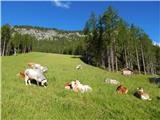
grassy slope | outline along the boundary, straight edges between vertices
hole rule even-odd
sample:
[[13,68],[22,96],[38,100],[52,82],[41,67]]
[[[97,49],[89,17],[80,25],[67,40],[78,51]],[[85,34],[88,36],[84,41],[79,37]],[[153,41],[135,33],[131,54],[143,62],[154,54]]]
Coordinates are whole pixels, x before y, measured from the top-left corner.
[[[82,63],[79,58],[74,58],[73,56],[65,55],[52,54],[42,53],[31,53],[16,56],[2,57],[2,62],[2,118],[6,120],[46,120],[70,120],[85,119],[90,120],[105,119],[103,120],[110,119],[122,120],[125,119],[156,119],[160,118],[160,101],[155,97],[160,96],[160,89],[155,85],[148,82],[148,76],[139,75],[135,75],[128,77],[123,76],[118,73],[110,73],[95,67],[90,66],[83,63],[83,70],[77,72],[74,69],[77,64]],[[25,65],[29,62],[35,62],[40,63],[48,66],[49,70],[46,74],[49,82],[49,86],[47,88],[39,87],[35,85],[29,86],[25,86],[24,81],[16,77],[16,75],[19,71],[23,71],[27,66]],[[64,84],[77,78],[82,82],[80,83],[89,84],[93,88],[93,92],[83,94],[65,90],[64,88]],[[119,80],[121,83],[129,88],[129,93],[126,95],[121,95],[117,94],[115,90],[118,85],[109,85],[104,83],[104,79],[107,77]],[[152,101],[143,101],[136,98],[132,95],[135,89],[140,86],[141,86],[151,95]]]

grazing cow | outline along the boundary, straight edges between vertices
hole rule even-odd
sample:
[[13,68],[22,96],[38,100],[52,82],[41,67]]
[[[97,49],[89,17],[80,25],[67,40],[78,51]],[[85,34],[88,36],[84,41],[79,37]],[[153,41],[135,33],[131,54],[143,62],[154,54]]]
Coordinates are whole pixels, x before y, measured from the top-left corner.
[[121,85],[117,87],[116,91],[121,94],[127,94],[128,92],[128,88],[125,87]]
[[20,72],[18,75],[24,78],[25,78],[25,83],[27,86],[29,82],[29,85],[31,85],[31,81],[29,80],[33,80],[31,79],[36,80],[38,86],[40,82],[42,86],[46,87],[48,83],[46,77],[40,72],[38,71],[40,70],[32,69],[26,69],[25,72]]
[[134,94],[135,97],[136,95],[136,97],[141,99],[144,100],[149,100],[150,101],[151,100],[148,94],[144,92],[144,89],[140,87],[141,88],[137,88],[137,90]]
[[80,64],[76,66],[76,70],[78,70],[82,69],[82,65]]
[[42,71],[40,72],[44,72],[43,73],[47,71],[48,69],[48,68],[36,63],[28,63],[28,66],[33,69],[38,69]]

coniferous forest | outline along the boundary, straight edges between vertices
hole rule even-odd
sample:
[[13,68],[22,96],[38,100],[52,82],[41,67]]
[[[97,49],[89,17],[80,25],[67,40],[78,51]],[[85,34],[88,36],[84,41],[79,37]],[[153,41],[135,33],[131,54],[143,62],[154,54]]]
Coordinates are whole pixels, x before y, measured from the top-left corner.
[[[44,52],[66,54],[81,55],[83,60],[87,63],[110,71],[118,71],[126,67],[131,69],[135,71],[135,73],[150,74],[160,74],[160,46],[153,44],[152,40],[142,29],[137,26],[133,24],[128,24],[124,19],[119,16],[117,11],[110,5],[105,12],[101,15],[97,16],[96,14],[92,13],[90,17],[86,23],[83,32],[80,33],[85,35],[85,37],[80,37],[74,36],[69,40],[63,37],[59,38],[53,38],[53,40],[49,40],[45,39],[41,40],[37,40],[34,36],[27,34],[21,34],[14,31],[15,26],[12,27],[8,24],[3,25],[1,28],[1,56],[11,55],[15,55],[18,53],[26,53],[32,51]],[[36,27],[22,26],[31,29],[35,29],[46,30],[47,28]],[[68,31],[58,31],[64,33]]]

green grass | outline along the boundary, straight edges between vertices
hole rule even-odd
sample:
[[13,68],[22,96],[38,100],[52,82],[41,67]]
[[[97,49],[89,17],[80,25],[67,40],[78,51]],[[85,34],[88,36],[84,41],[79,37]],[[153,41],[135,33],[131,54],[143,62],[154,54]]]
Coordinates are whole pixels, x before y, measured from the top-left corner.
[[[12,56],[2,57],[2,82],[1,80],[2,88],[2,116],[1,114],[3,120],[106,120],[110,119],[117,120],[139,120],[141,119],[146,120],[150,119],[155,120],[160,118],[160,102],[157,98],[157,96],[160,96],[160,89],[157,85],[148,83],[148,78],[153,76],[136,75],[128,76],[130,77],[123,76],[119,73],[111,73],[101,69],[88,65],[84,63],[78,58],[68,55],[51,54],[43,53],[37,53],[33,53],[23,54],[16,56]],[[34,62],[39,63],[43,65],[47,65],[49,69],[46,75],[48,79],[49,84],[47,88],[39,87],[35,85],[29,86],[25,86],[24,81],[19,78],[17,78],[16,74],[21,71],[24,71],[27,67],[27,62]],[[64,89],[64,83],[74,80],[75,79],[79,79],[82,84],[86,84],[90,85],[93,89],[93,91],[89,93],[76,93]],[[129,88],[129,93],[125,95],[121,95],[116,93],[116,89],[117,85],[113,85],[105,84],[104,81],[105,78],[110,78],[115,79],[119,81],[125,86]],[[134,97],[133,94],[136,88],[142,86],[150,95],[153,101],[143,101]],[[83,69],[77,72],[74,68],[79,63],[83,63]]]

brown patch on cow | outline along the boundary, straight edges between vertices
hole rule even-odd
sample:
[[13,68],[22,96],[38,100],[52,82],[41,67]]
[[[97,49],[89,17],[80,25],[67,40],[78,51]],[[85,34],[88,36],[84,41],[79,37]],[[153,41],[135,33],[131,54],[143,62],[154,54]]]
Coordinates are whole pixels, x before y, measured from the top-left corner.
[[73,89],[71,85],[71,82],[70,84],[69,82],[65,84],[65,89]]
[[25,76],[24,72],[20,72],[16,75],[21,78],[25,78]]
[[32,67],[34,63],[28,63],[28,66],[31,67]]
[[125,87],[121,85],[117,87],[116,91],[120,94],[127,94],[128,92],[128,88]]

